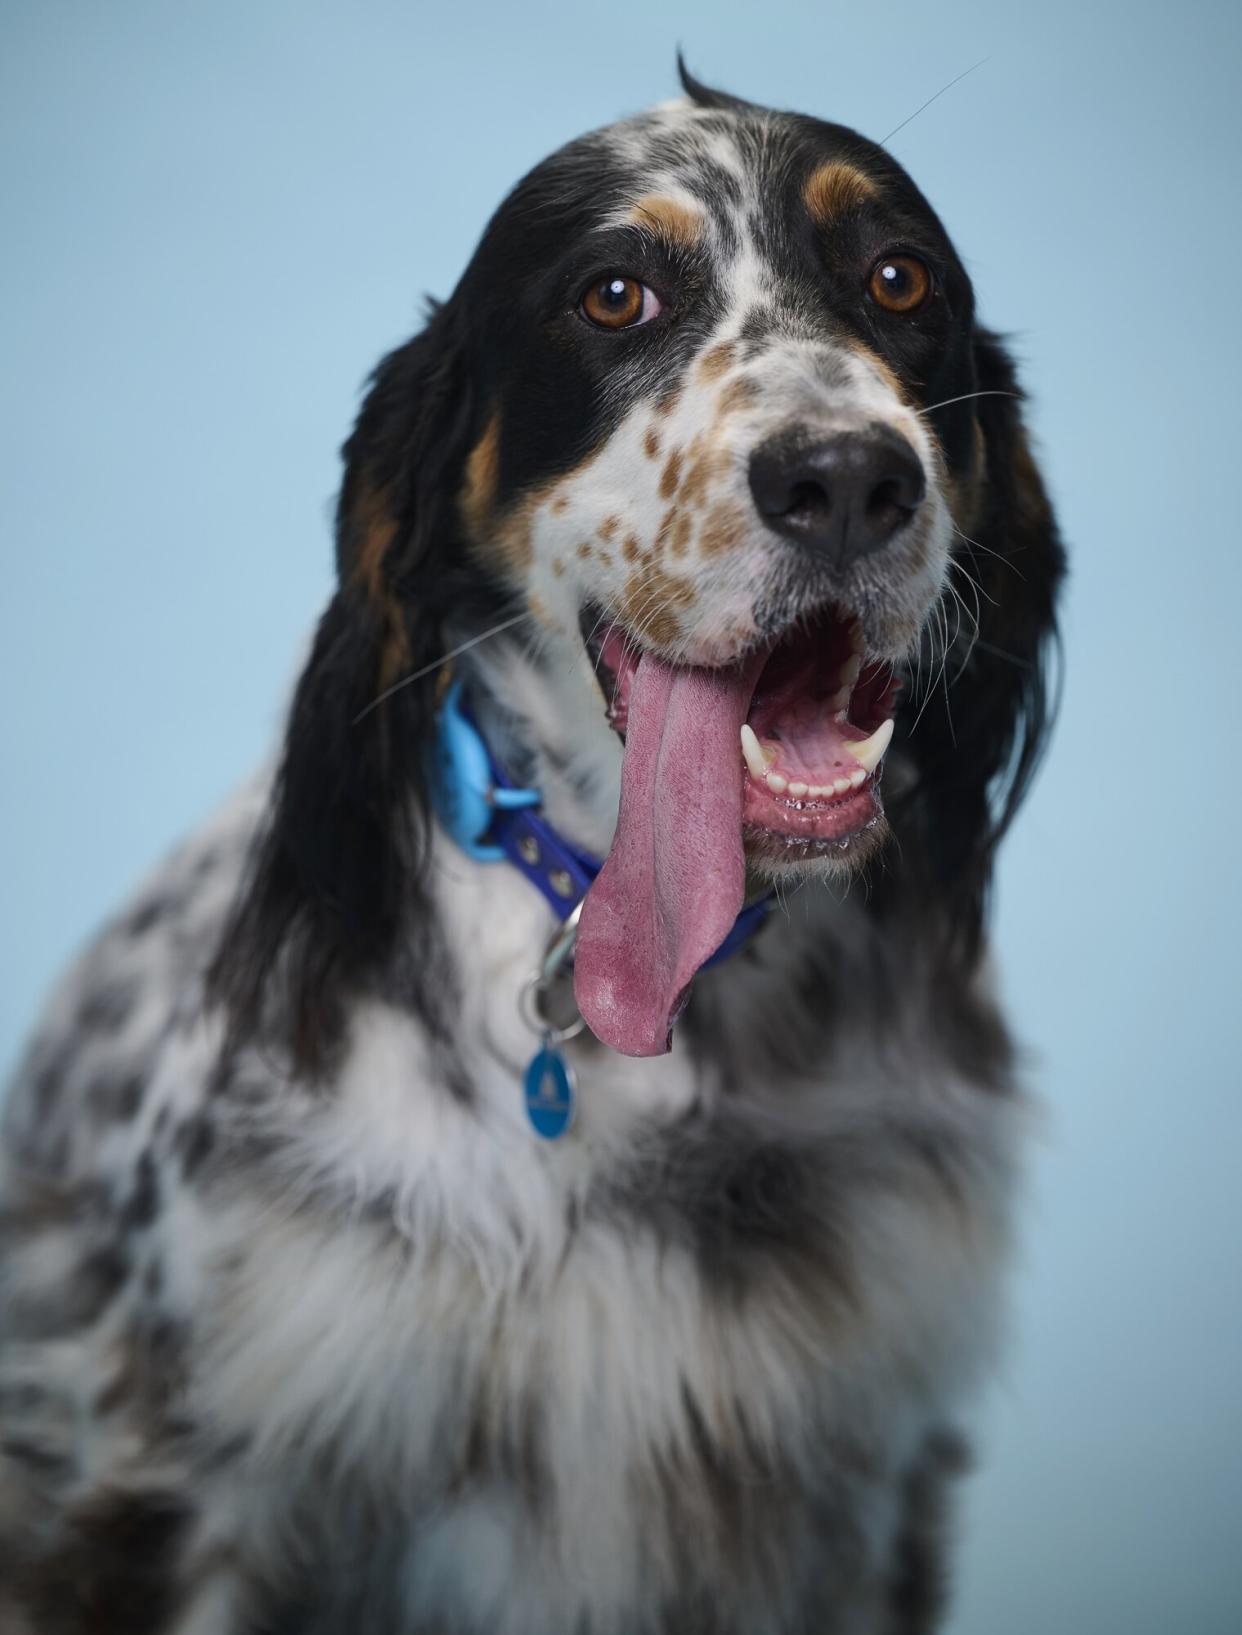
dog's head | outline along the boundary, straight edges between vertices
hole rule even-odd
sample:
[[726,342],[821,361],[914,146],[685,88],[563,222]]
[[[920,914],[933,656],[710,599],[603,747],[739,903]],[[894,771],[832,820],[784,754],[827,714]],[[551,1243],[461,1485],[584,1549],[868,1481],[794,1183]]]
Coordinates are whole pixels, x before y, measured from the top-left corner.
[[292,961],[309,1051],[328,985],[379,971],[417,875],[421,753],[433,720],[437,660],[449,647],[522,615],[497,650],[554,698],[567,742],[542,746],[585,767],[579,841],[613,849],[583,914],[577,983],[584,1012],[608,1042],[641,1054],[661,1048],[689,978],[727,932],[750,880],[859,869],[888,837],[880,785],[887,751],[897,778],[889,816],[902,845],[876,896],[875,911],[910,890],[954,946],[973,958],[993,848],[1031,773],[1046,723],[1042,662],[1062,556],[1021,428],[1013,372],[996,341],[976,326],[971,284],[937,216],[889,153],[845,128],[725,98],[684,77],[688,98],[572,142],[525,177],[495,215],[457,289],[418,337],[382,363],[349,444],[337,535],[341,583],[298,693],[272,830],[234,934],[232,998],[245,1011],[281,948]]

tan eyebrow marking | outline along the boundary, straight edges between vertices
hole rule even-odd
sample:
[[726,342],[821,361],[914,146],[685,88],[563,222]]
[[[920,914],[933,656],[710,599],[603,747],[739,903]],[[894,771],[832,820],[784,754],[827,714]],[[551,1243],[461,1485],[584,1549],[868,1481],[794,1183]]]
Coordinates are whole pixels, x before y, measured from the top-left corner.
[[701,210],[675,197],[658,194],[650,194],[635,202],[630,212],[631,220],[651,227],[668,242],[679,247],[692,248],[700,241],[703,229],[703,214]]
[[861,206],[877,196],[878,189],[875,183],[860,170],[844,162],[836,161],[824,164],[811,173],[804,185],[803,198],[810,215],[823,228],[840,217]]

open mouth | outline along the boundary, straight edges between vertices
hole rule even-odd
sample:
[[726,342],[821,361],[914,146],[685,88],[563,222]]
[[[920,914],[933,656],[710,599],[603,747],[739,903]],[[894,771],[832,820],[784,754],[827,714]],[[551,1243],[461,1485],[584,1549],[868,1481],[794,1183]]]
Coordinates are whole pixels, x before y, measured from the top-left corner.
[[[851,616],[827,608],[744,660],[734,671],[734,684],[742,694],[746,712],[738,736],[736,767],[743,782],[742,825],[748,857],[794,860],[849,851],[860,837],[877,828],[882,816],[879,786],[883,758],[893,735],[893,715],[901,685],[888,663],[867,659],[861,626]],[[627,731],[631,693],[643,658],[620,624],[604,624],[584,614],[582,630],[608,705],[609,722],[624,739]]]
[[663,1054],[696,974],[725,940],[742,909],[755,863],[782,864],[847,853],[864,854],[882,828],[877,776],[893,730],[891,712],[898,688],[887,665],[867,661],[858,624],[846,615],[826,610],[726,668],[678,665],[651,651],[640,652],[620,625],[597,626],[586,614],[582,628],[607,700],[610,722],[625,741],[617,822],[610,851],[582,906],[575,956],[575,992],[580,1012],[600,1040],[627,1055]]

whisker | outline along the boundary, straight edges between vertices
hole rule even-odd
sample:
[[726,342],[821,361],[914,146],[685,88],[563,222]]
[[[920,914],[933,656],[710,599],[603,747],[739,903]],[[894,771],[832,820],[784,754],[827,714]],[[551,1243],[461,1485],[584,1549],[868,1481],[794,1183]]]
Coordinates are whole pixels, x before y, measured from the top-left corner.
[[926,415],[938,409],[961,402],[986,396],[1003,396],[1016,399],[1021,399],[1022,393],[1000,389],[984,389],[955,396],[924,407],[915,411],[921,415]]
[[392,684],[355,716],[351,725],[356,725],[398,691],[437,670],[474,647],[531,617],[529,610],[524,610],[463,642],[436,660],[423,666]]
[[1022,669],[1032,669],[1036,668],[1035,662],[997,647],[981,639],[976,639],[976,645],[979,650]]
[[882,139],[880,146],[886,146],[890,140],[956,84],[991,59],[985,56],[957,75],[926,101]]
[[1025,580],[1025,577],[1012,561],[1001,553],[964,534],[956,525],[951,523],[954,532],[964,543],[992,557],[1010,569],[1021,579]]

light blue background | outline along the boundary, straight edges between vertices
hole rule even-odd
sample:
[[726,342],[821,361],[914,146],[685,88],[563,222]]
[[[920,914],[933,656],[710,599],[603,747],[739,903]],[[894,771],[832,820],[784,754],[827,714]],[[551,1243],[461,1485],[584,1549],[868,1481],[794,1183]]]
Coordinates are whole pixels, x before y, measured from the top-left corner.
[[700,76],[762,101],[814,111],[881,137],[966,66],[989,60],[917,118],[892,143],[946,219],[973,273],[988,322],[1016,332],[1044,457],[1075,563],[1066,616],[1069,684],[1054,753],[1005,855],[997,932],[1008,991],[1044,1098],[1009,1367],[987,1415],[982,1476],[971,1485],[954,1635],[1235,1635],[1242,1626],[1242,1169],[1234,627],[1242,604],[1238,437],[1242,292],[1238,152],[1241,7],[1196,5],[750,3],[730,12],[706,0],[480,5],[29,2],[0,6],[3,608],[1,612],[4,944],[0,1047],[10,1057],[57,965],[163,847],[207,810],[269,748],[306,632],[329,587],[328,505],[361,378],[382,351],[413,330],[421,291],[448,293],[493,205],[521,171],[569,136],[671,93],[678,40]]

